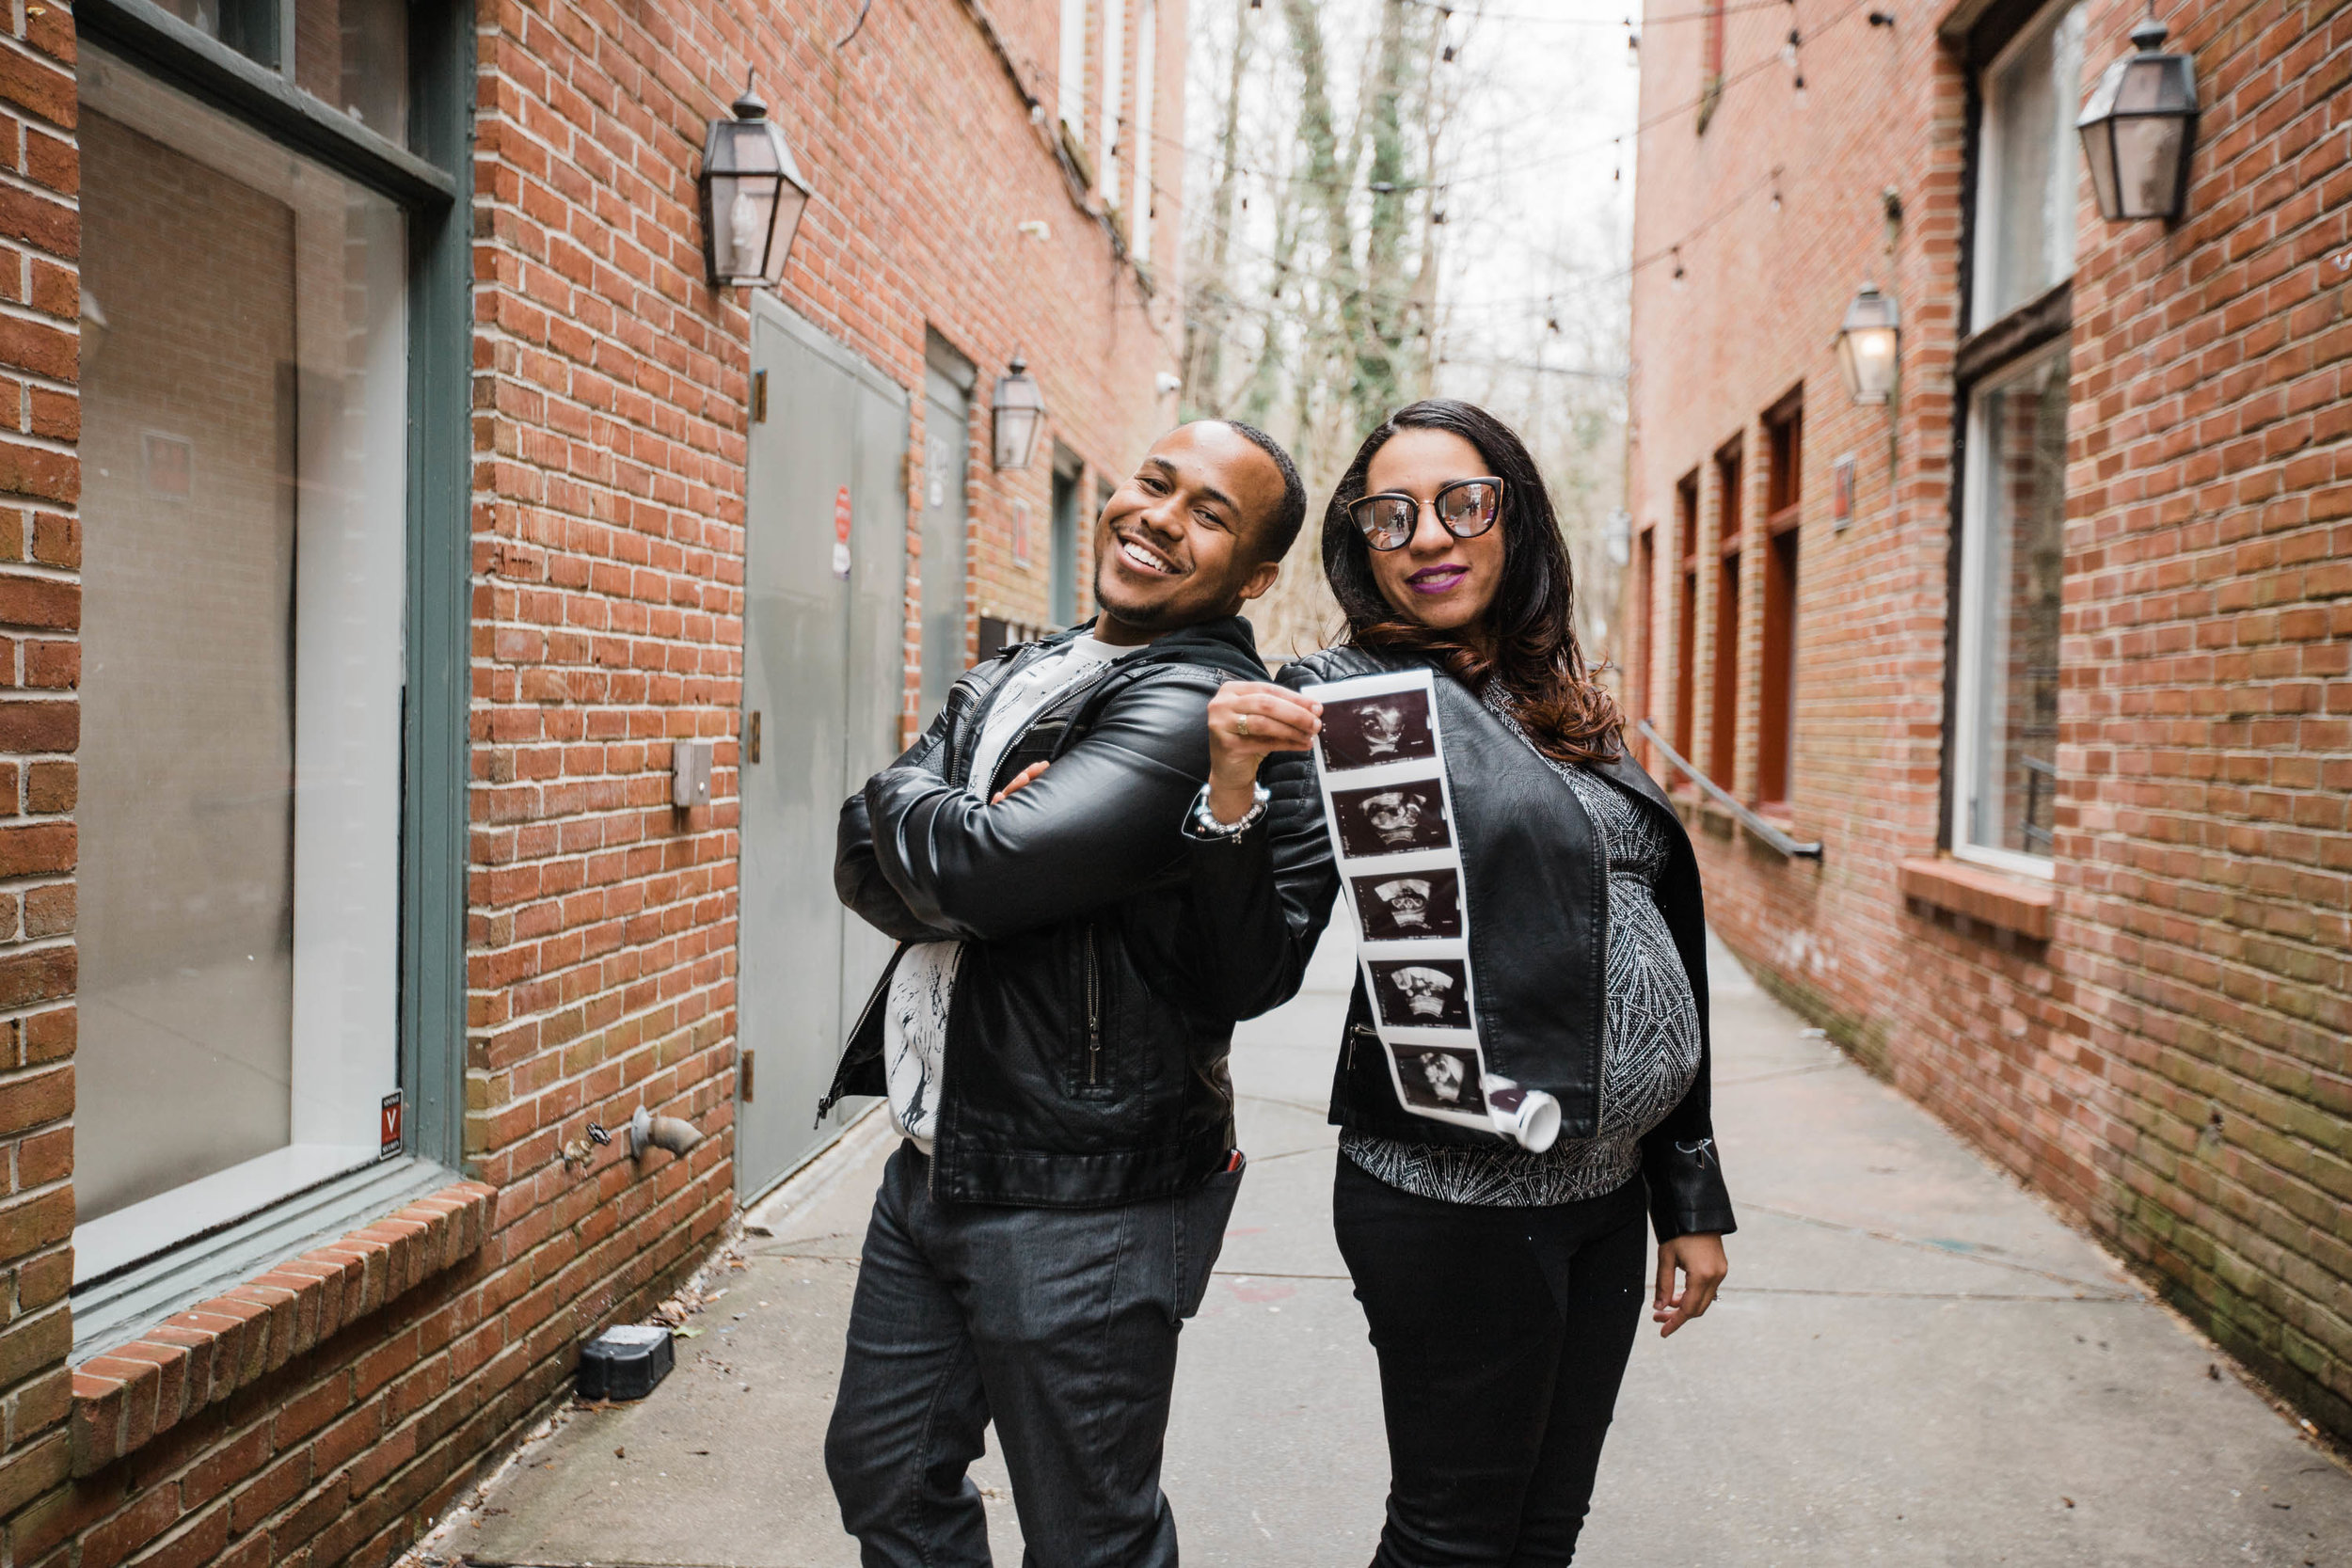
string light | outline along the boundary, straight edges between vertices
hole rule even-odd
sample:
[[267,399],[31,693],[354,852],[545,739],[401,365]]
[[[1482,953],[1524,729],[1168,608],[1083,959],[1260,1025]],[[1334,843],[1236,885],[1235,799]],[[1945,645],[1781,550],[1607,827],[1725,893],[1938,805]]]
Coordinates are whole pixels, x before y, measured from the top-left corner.
[[[1515,176],[1615,147],[1620,138],[1613,137],[1549,152],[1524,161],[1450,176],[1444,182],[1400,182],[1398,189],[1407,191]],[[1308,174],[1295,174],[1234,163],[1234,170],[1273,183],[1310,188],[1351,183]],[[1661,123],[1686,117],[1710,95],[1703,94],[1662,108],[1639,121],[1632,129],[1637,135]],[[1717,95],[1778,62],[1781,55],[1769,55],[1724,75],[1712,89]],[[1155,132],[1152,138],[1181,157],[1216,159],[1214,150],[1197,147],[1176,136]],[[1850,4],[1816,24],[1816,35],[1861,12],[1867,0],[1851,0]],[[1795,0],[1751,0],[1745,4],[1724,6],[1720,15],[1795,4]],[[1650,22],[1699,19],[1711,13],[1694,11],[1646,20]],[[1489,15],[1482,20],[1584,21],[1594,20],[1531,17],[1500,18]],[[1050,88],[1058,81],[1051,71],[1040,71],[1040,79]],[[1437,9],[1451,10],[1429,0],[1409,0]],[[1802,103],[1804,85],[1801,80],[1794,84]]]

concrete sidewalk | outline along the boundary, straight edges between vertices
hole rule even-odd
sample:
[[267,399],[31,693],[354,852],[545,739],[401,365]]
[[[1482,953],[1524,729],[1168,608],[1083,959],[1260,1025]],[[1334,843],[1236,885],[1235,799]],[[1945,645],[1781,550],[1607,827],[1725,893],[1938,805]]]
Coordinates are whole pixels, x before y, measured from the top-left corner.
[[[1728,1289],[1710,1316],[1663,1343],[1645,1328],[1625,1386],[1580,1561],[1599,1565],[2202,1565],[2352,1566],[2352,1481],[2090,1244],[1766,997],[1721,948],[1714,950],[1717,1124],[1740,1221]],[[886,1139],[871,1120],[789,1193],[680,1344],[680,1370],[641,1405],[568,1413],[456,1527],[443,1547],[485,1565],[823,1568],[856,1563],[822,1476],[821,1449],[861,1234]],[[1369,1560],[1387,1473],[1373,1357],[1328,1227],[1334,1138],[1322,1111],[1349,976],[1347,953],[1331,943],[1297,1003],[1244,1029],[1233,1061],[1252,1166],[1206,1307],[1186,1333],[1165,1478],[1190,1563],[1338,1568]],[[979,1467],[999,1565],[1020,1561],[1018,1531],[1000,1460]]]

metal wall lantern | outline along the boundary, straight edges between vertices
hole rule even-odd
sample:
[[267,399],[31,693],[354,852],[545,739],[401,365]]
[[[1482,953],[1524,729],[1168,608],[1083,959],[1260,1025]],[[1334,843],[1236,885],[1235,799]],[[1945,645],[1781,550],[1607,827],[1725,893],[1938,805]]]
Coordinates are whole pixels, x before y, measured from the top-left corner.
[[2185,209],[2190,160],[2199,116],[2193,62],[2189,56],[2160,50],[2168,30],[2152,13],[2130,35],[2137,52],[2109,65],[2087,101],[2077,125],[2102,217],[2110,222],[2177,218]]
[[1044,404],[1038,383],[1027,372],[1025,358],[1017,353],[1010,362],[1007,373],[996,379],[992,402],[994,467],[1000,470],[1027,468],[1034,453],[1043,422]]
[[1852,402],[1858,404],[1883,404],[1888,401],[1896,382],[1899,329],[1897,301],[1880,293],[1872,282],[1864,282],[1844,316],[1836,341],[1840,372]]
[[713,288],[775,286],[781,281],[789,250],[812,191],[801,173],[779,127],[767,118],[767,107],[748,84],[743,94],[731,106],[733,119],[709,121],[699,185],[708,279]]

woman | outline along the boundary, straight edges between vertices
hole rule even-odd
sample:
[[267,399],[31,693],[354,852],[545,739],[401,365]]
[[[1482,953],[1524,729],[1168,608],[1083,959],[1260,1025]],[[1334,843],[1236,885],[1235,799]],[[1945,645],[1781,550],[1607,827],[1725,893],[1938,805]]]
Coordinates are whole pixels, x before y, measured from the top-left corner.
[[1666,1336],[1707,1310],[1726,1271],[1721,1235],[1735,1228],[1709,1127],[1703,918],[1695,859],[1677,814],[1619,741],[1620,712],[1586,667],[1573,629],[1571,572],[1543,483],[1520,440],[1486,411],[1438,399],[1403,408],[1368,437],[1336,488],[1323,528],[1324,569],[1347,620],[1343,645],[1286,666],[1278,684],[1228,684],[1208,709],[1213,771],[1188,822],[1203,987],[1235,1016],[1250,1016],[1292,996],[1339,889],[1311,757],[1322,710],[1298,687],[1420,665],[1431,668],[1470,925],[1470,978],[1487,1069],[1557,1097],[1564,1119],[1557,1144],[1537,1155],[1492,1134],[1405,1110],[1359,975],[1330,1106],[1342,1132],[1334,1221],[1379,1360],[1391,1465],[1391,1490],[1375,1565],[1569,1563],[1640,1312],[1645,1201],[1659,1239],[1652,1313]]

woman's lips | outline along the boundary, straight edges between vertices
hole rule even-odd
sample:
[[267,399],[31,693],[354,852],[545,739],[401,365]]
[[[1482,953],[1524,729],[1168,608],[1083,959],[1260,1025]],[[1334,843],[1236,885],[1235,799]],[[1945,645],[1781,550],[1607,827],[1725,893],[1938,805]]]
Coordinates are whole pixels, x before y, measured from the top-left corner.
[[1406,583],[1416,592],[1425,594],[1436,594],[1450,591],[1470,570],[1465,566],[1444,565],[1422,569],[1408,576]]

